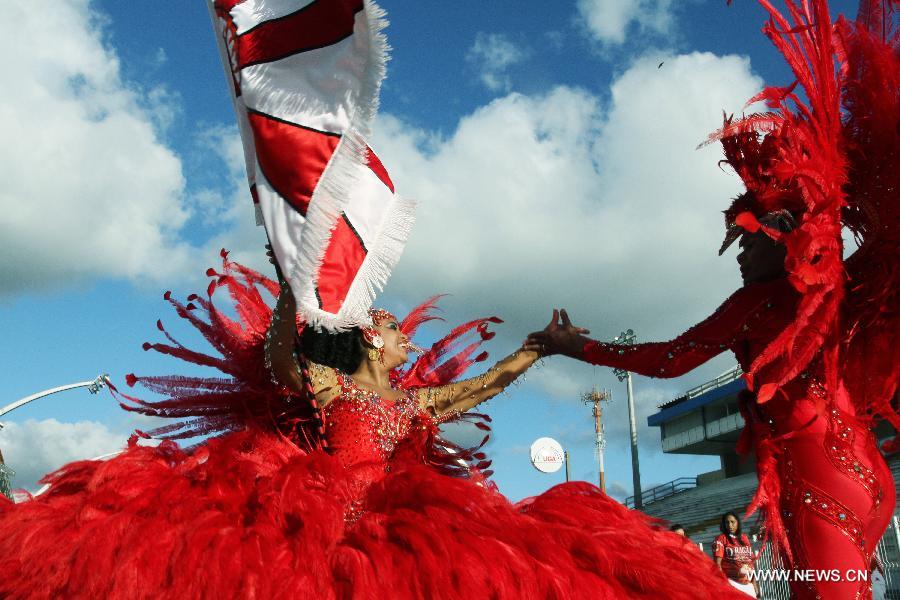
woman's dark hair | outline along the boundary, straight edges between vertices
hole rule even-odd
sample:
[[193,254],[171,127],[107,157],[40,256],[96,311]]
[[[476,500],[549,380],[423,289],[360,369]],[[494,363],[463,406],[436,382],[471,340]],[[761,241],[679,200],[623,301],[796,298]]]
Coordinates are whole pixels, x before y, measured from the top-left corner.
[[361,331],[357,328],[337,333],[321,330],[309,326],[304,328],[300,335],[299,346],[299,352],[304,355],[306,359],[319,364],[339,370],[347,374],[352,374],[358,369],[364,357]]
[[680,529],[685,531],[685,529],[681,524],[677,523],[670,525],[669,530],[670,532],[674,532]]
[[721,533],[726,534],[730,534],[727,525],[727,518],[730,516],[734,517],[737,523],[737,528],[734,536],[740,537],[742,533],[741,519],[737,515],[736,513],[730,511],[723,514],[721,518],[720,527]]

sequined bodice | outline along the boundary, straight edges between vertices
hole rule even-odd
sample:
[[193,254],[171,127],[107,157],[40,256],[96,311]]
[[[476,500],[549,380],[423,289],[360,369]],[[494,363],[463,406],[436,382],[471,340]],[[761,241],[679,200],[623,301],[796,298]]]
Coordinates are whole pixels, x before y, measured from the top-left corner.
[[408,392],[395,401],[386,400],[375,391],[359,388],[348,375],[337,374],[338,382],[341,388],[340,395],[325,407],[326,436],[335,456],[347,466],[370,462],[381,467],[389,461],[397,444],[407,437],[415,423],[422,419],[428,419],[428,415],[419,408],[414,393]]

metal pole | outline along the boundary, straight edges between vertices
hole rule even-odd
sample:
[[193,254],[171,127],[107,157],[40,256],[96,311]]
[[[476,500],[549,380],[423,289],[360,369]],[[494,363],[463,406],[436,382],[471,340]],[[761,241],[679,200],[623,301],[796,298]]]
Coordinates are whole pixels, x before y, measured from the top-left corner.
[[604,444],[602,426],[602,407],[600,404],[601,398],[600,394],[596,394],[593,398],[594,408],[596,443],[599,477],[599,484],[601,491],[605,492],[605,481],[603,447]]
[[[0,416],[4,415],[22,406],[40,398],[60,392],[83,387],[87,387],[90,393],[95,394],[106,385],[109,381],[108,375],[102,374],[93,380],[71,384],[45,390],[18,400],[0,408]],[[4,495],[11,500],[13,499],[10,483],[10,477],[14,475],[14,471],[4,464],[2,453],[0,453],[0,494]],[[3,429],[3,423],[0,423],[0,429]]]
[[598,398],[595,405],[595,427],[597,430],[597,438],[598,466],[599,488],[605,493],[606,489],[605,484],[604,447],[606,441],[603,439],[602,420],[602,407]]
[[[642,500],[637,438],[637,431],[635,415],[632,377],[630,372],[616,367],[613,371],[619,381],[626,381],[631,447],[632,470],[634,493],[634,508],[642,509],[643,504]],[[626,329],[611,342],[615,345],[630,345],[635,343],[636,337],[632,329]],[[624,354],[625,350],[620,350],[618,354]]]
[[595,450],[598,468],[598,479],[601,490],[605,492],[604,450],[606,443],[604,436],[602,417],[602,402],[610,400],[610,395],[608,391],[604,390],[600,390],[595,387],[590,391],[582,394],[582,401],[586,404],[592,405],[592,413],[594,418],[595,436]]
[[629,418],[631,451],[632,469],[634,493],[634,500],[635,508],[641,510],[643,505],[642,500],[641,482],[640,473],[636,423],[633,392],[632,377],[629,371],[626,378],[627,390],[627,398]]
[[43,397],[60,392],[83,387],[88,387],[91,393],[95,394],[106,385],[109,376],[104,374],[99,376],[93,380],[52,388],[26,397],[12,403],[0,409],[0,416],[8,413],[26,404]]
[[565,472],[566,482],[570,482],[570,461],[568,449],[564,451]]
[[605,483],[605,478],[604,459],[602,450],[599,457],[599,483],[601,491],[606,492]]

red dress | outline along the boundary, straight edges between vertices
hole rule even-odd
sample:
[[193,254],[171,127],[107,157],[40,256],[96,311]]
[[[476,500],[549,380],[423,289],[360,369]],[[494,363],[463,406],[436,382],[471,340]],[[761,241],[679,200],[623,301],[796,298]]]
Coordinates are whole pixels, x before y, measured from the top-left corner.
[[[755,449],[761,485],[752,507],[768,508],[766,515],[769,531],[778,539],[783,530],[798,569],[868,570],[871,554],[893,515],[895,496],[893,478],[863,415],[865,407],[854,402],[841,379],[834,398],[823,411],[823,368],[821,359],[814,359],[806,370],[798,374],[765,404],[757,404],[750,396],[745,403],[746,427],[739,450]],[[748,285],[731,296],[713,315],[671,342],[642,344],[627,347],[591,342],[584,347],[584,360],[655,377],[678,377],[727,349],[734,352],[743,369],[749,370],[752,362],[794,318],[798,295],[786,278],[775,281]],[[846,598],[865,597],[869,584],[848,578],[841,582],[797,583],[794,591],[799,597]],[[757,379],[765,382],[765,369]]]

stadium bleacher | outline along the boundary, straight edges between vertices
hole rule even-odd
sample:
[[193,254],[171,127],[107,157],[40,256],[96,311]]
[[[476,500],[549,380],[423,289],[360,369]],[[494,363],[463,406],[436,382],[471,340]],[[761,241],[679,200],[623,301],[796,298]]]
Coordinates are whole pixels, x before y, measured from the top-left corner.
[[[748,473],[690,489],[644,504],[642,511],[651,516],[684,526],[686,534],[696,543],[701,543],[705,552],[710,553],[711,543],[719,533],[720,516],[729,510],[743,516],[756,490],[758,481],[755,474]],[[900,493],[897,483],[900,479],[900,455],[894,455],[888,461],[899,497]],[[758,516],[754,515],[744,526],[745,531],[754,532]]]

